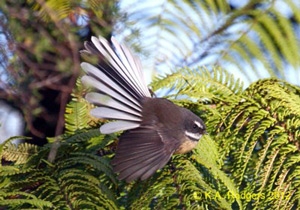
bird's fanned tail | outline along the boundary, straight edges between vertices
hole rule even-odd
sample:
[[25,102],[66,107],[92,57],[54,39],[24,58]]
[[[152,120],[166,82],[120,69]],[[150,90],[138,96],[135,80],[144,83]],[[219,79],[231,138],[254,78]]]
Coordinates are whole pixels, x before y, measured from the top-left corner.
[[99,56],[99,64],[96,66],[84,62],[80,65],[87,75],[82,77],[82,82],[87,85],[95,88],[95,92],[88,93],[86,96],[87,101],[99,106],[91,111],[91,115],[100,118],[118,120],[116,121],[107,123],[100,128],[101,133],[107,134],[119,131],[131,129],[139,127],[142,120],[142,110],[140,102],[142,98],[151,96],[144,79],[139,60],[131,54],[131,52],[125,46],[121,45],[113,38],[112,39],[113,46],[105,39],[101,37],[97,38],[92,36],[91,42],[85,42],[85,46],[86,50],[82,51],[85,53]]

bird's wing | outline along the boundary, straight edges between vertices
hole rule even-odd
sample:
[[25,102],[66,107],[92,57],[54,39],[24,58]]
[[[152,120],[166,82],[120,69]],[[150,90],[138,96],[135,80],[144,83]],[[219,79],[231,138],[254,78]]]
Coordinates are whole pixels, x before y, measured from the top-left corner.
[[140,126],[142,108],[140,102],[142,98],[151,96],[143,76],[141,66],[139,61],[125,46],[121,45],[112,37],[112,46],[107,40],[102,37],[92,37],[90,42],[85,42],[85,48],[82,52],[88,55],[96,55],[99,59],[99,63],[95,66],[89,63],[83,62],[80,67],[87,73],[82,78],[82,82],[87,85],[95,88],[95,92],[88,93],[86,96],[87,101],[99,106],[91,111],[91,115],[98,118],[111,119],[118,121],[107,123],[100,128],[100,131],[105,134],[111,133],[124,130],[136,128]]
[[140,127],[135,129],[127,131],[120,136],[120,140],[117,148],[116,155],[112,161],[113,168],[115,172],[119,173],[119,179],[123,180],[124,179],[128,182],[138,179],[144,180],[148,178],[159,169],[166,165],[172,155],[178,146],[178,142],[174,139],[165,139],[170,137],[168,137],[160,134],[159,130],[147,127]]

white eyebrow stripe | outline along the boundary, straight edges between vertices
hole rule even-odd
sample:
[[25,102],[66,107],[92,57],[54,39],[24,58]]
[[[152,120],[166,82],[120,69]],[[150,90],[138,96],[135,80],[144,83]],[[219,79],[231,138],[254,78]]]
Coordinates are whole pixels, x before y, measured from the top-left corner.
[[200,122],[196,121],[193,122],[200,128],[203,129],[203,127]]

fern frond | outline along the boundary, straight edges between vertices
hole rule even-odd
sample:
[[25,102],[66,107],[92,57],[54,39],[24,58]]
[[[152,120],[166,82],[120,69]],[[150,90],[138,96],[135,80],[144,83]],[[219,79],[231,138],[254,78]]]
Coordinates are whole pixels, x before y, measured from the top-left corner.
[[52,19],[54,19],[54,21],[59,21],[69,16],[72,12],[71,2],[66,0],[54,1],[56,0],[48,0],[50,1],[46,1],[44,4],[40,4],[35,1],[28,1],[35,4],[33,4],[33,9],[37,11],[44,21],[48,22]]
[[[236,200],[232,199],[232,200],[228,199],[227,193],[231,191],[222,191],[221,184],[216,184],[220,186],[215,186],[207,183],[209,179],[203,179],[199,173],[199,169],[193,167],[189,161],[181,161],[181,163],[177,166],[182,167],[182,170],[177,173],[178,175],[174,181],[177,186],[177,192],[178,196],[182,196],[182,203],[188,208],[192,208],[204,204],[210,208],[215,208],[230,209],[232,204]],[[213,183],[218,183],[222,178],[226,176],[225,174],[221,175],[212,174],[215,179]],[[202,197],[202,199],[196,199],[197,195]]]
[[[207,209],[216,208],[230,209],[232,203],[237,201],[240,208],[242,204],[238,198],[239,194],[236,188],[224,172],[220,172],[221,164],[215,143],[211,139],[203,137],[201,145],[196,149],[194,154],[187,156],[178,155],[172,158],[172,162],[168,164],[168,166],[159,171],[150,179],[143,183],[139,182],[135,183],[129,188],[129,192],[124,195],[127,199],[127,203],[126,208],[137,209],[155,208],[156,209],[180,209],[184,208],[189,209],[197,209],[206,206]],[[136,194],[139,194],[139,199],[136,198]]]
[[[203,111],[198,111],[205,120],[209,133],[214,139],[218,148],[217,154],[211,150],[213,146],[206,142],[209,147],[199,153],[197,148],[196,160],[203,166],[209,168],[213,178],[224,184],[221,189],[234,193],[228,195],[234,199],[233,195],[248,197],[240,200],[239,207],[244,206],[261,209],[272,206],[278,208],[289,208],[298,205],[299,195],[298,186],[299,171],[298,167],[300,154],[299,140],[300,114],[298,109],[300,100],[299,87],[277,79],[268,79],[260,80],[252,84],[245,90],[241,88],[233,88],[237,82],[231,79],[232,75],[223,74],[221,69],[210,72],[190,70],[177,72],[155,81],[152,85],[159,89],[161,84],[169,83],[168,87],[172,89],[171,98],[175,95],[186,95],[186,99],[175,101],[180,105],[187,105],[187,100],[197,101],[198,105],[192,105]],[[221,166],[227,175],[219,176],[219,168],[207,166],[217,160],[213,157],[222,157]],[[202,100],[203,92],[208,99]],[[228,177],[234,179],[234,186]],[[203,161],[199,159],[203,153]],[[234,190],[236,185],[238,189]],[[203,138],[203,142],[207,139]]]
[[[0,207],[3,206],[18,206],[22,204],[23,205],[29,205],[33,207],[35,207],[39,209],[49,208],[53,207],[52,203],[49,201],[44,201],[43,199],[39,199],[35,196],[29,193],[23,192],[21,191],[12,193],[8,192],[9,193],[4,193],[0,191]],[[10,199],[10,197],[15,197],[16,196],[19,198],[15,199]],[[12,208],[15,209],[19,209],[17,208]]]
[[16,163],[14,164],[21,164],[27,162],[28,159],[33,155],[37,153],[38,149],[39,148],[35,145],[26,143],[21,143],[17,145],[14,144],[10,142],[6,143],[2,152],[2,158],[6,160],[7,161],[12,161]]
[[66,110],[65,118],[66,122],[66,128],[69,133],[73,132],[77,130],[86,128],[88,126],[88,122],[89,120],[87,116],[88,116],[88,107],[86,102],[76,102],[72,101],[67,105]]
[[157,78],[150,84],[154,91],[156,91],[162,88],[170,88],[171,90],[175,89],[176,91],[175,95],[186,95],[193,98],[203,101],[210,100],[219,100],[221,99],[227,101],[230,97],[231,102],[235,96],[240,94],[243,89],[243,83],[240,81],[235,81],[232,74],[230,74],[223,70],[219,68],[215,68],[211,71],[205,68],[200,68],[192,70],[187,68],[179,70],[163,78]]
[[[31,155],[27,162],[21,163],[15,166],[2,166],[0,170],[0,179],[3,183],[1,187],[1,200],[5,199],[3,206],[12,209],[37,208],[41,209],[46,208],[47,205],[59,209],[69,208],[80,209],[92,209],[96,208],[113,209],[119,209],[116,196],[113,190],[116,186],[117,181],[109,163],[109,159],[105,155],[100,157],[96,154],[99,147],[95,148],[95,141],[104,148],[113,139],[106,137],[105,139],[100,133],[98,129],[87,131],[78,131],[73,135],[63,135],[55,162],[51,164],[47,163],[46,159],[50,150],[50,145],[46,145],[38,149],[35,154]],[[33,198],[23,196],[20,192],[27,192]]]
[[76,87],[73,91],[72,96],[72,100],[67,104],[65,112],[65,121],[66,133],[69,134],[74,134],[77,130],[89,128],[96,125],[96,119],[91,117],[89,113],[91,108],[91,104],[89,104],[83,97],[83,93],[87,91],[86,90],[82,85],[79,79],[76,82]]
[[[197,162],[198,163],[206,167],[210,172],[215,179],[223,183],[224,184],[223,189],[226,188],[225,192],[227,192],[222,196],[231,198],[231,202],[232,202],[236,201],[241,209],[242,205],[240,198],[239,200],[239,192],[237,188],[230,178],[229,178],[227,174],[222,171],[221,172],[221,167],[224,163],[219,159],[220,156],[217,145],[211,139],[207,137],[203,137],[201,140],[201,144],[199,145],[195,151],[195,155],[192,156]],[[233,196],[227,196],[229,195],[235,195]],[[217,193],[221,193],[220,191]]]
[[[295,84],[298,78],[291,78],[286,72],[287,67],[295,75],[297,75],[299,64],[299,48],[297,31],[295,25],[299,24],[300,20],[298,12],[300,6],[294,1],[270,1],[258,2],[253,0],[249,1],[242,6],[235,7],[227,1],[181,1],[173,0],[162,3],[160,2],[153,4],[143,4],[143,1],[138,1],[133,5],[129,5],[126,9],[127,24],[125,24],[130,30],[137,30],[135,25],[139,25],[138,31],[141,39],[147,41],[143,47],[147,52],[147,56],[145,56],[145,63],[149,68],[161,73],[174,70],[174,66],[181,68],[185,66],[192,68],[199,65],[204,65],[208,66],[217,65],[223,68],[230,66],[228,71],[239,75],[250,83],[260,78],[271,77],[294,80]],[[290,12],[288,16],[278,8],[279,4]],[[139,18],[143,13],[143,19]]]

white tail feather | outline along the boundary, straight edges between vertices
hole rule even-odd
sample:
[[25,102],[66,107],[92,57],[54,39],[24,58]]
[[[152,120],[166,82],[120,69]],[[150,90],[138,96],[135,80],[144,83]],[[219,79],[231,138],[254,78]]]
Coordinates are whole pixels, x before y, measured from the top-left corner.
[[142,119],[139,117],[131,115],[133,114],[126,113],[122,111],[120,111],[106,107],[98,107],[93,109],[92,109],[90,113],[93,116],[97,118],[111,119],[122,120],[133,121],[140,122]]
[[90,93],[89,93],[85,96],[86,100],[90,102],[91,103],[98,105],[98,104],[107,106],[113,108],[123,111],[142,117],[141,113],[141,109],[140,112],[133,110],[135,109],[130,108],[119,102],[110,97],[110,96],[98,93],[92,92]]
[[140,105],[139,103],[137,107],[137,105],[132,103],[132,101],[130,101],[118,93],[108,87],[104,84],[93,78],[89,76],[83,76],[81,79],[82,83],[86,85],[91,86],[110,96],[114,98],[116,98],[120,101],[128,105],[129,106],[131,106],[138,110],[140,109]]
[[146,88],[146,92],[144,87],[147,87],[146,82],[145,84],[144,79],[145,78],[141,77],[141,67],[140,62],[136,62],[138,59],[134,56],[131,54],[130,50],[125,47],[126,46],[120,45],[112,36],[112,42],[116,49],[122,61],[126,68],[122,69],[128,71],[123,73],[127,74],[126,73],[130,75],[136,88],[139,89],[140,93],[147,96],[150,96],[150,94],[148,90],[148,88]]
[[132,73],[135,75],[136,81],[140,85],[138,85],[142,90],[142,91],[146,96],[151,97],[151,95],[147,86],[142,70],[142,66],[140,61],[137,57],[133,55],[129,49],[124,45],[122,45],[118,44],[118,43],[114,37],[112,37],[112,44],[113,42],[114,46],[117,46],[122,49],[118,50],[124,54],[123,58],[124,56],[123,60],[127,60],[130,64],[129,64],[131,67]]
[[121,131],[124,130],[132,129],[136,128],[140,126],[140,124],[135,122],[125,121],[117,120],[119,121],[110,122],[105,124],[100,127],[100,132],[103,134],[108,134]]
[[99,37],[99,39],[95,38],[97,37],[92,37],[91,39],[93,43],[96,47],[105,57],[109,62],[110,66],[111,64],[113,68],[117,70],[118,73],[122,75],[122,76],[131,86],[135,88],[135,86],[132,82],[130,78],[128,76],[130,75],[127,75],[122,71],[126,69],[126,68],[123,63],[110,46],[106,39]]
[[[105,81],[105,82],[110,88],[114,89],[114,92],[116,92],[120,94],[136,104],[137,105],[139,105],[139,102],[138,102],[121,87],[108,77],[102,72],[97,68],[90,64],[85,62],[84,61],[81,65],[82,69],[89,74],[91,74],[101,80],[96,82],[101,83],[100,81]],[[100,87],[96,84],[94,87],[101,91],[102,90],[98,88]],[[108,92],[107,94],[109,94]]]
[[96,47],[106,58],[109,62],[130,85],[134,88],[135,88],[137,92],[138,92],[144,96],[151,97],[151,95],[144,80],[143,76],[141,77],[142,76],[137,77],[137,75],[140,75],[142,73],[140,63],[134,61],[139,60],[133,56],[128,49],[126,54],[125,55],[123,50],[125,47],[121,45],[120,46],[116,40],[112,38],[112,41],[116,50],[118,54],[118,56],[115,52],[110,46],[106,39],[102,37],[96,38],[97,37],[92,37],[92,41],[93,43]]

